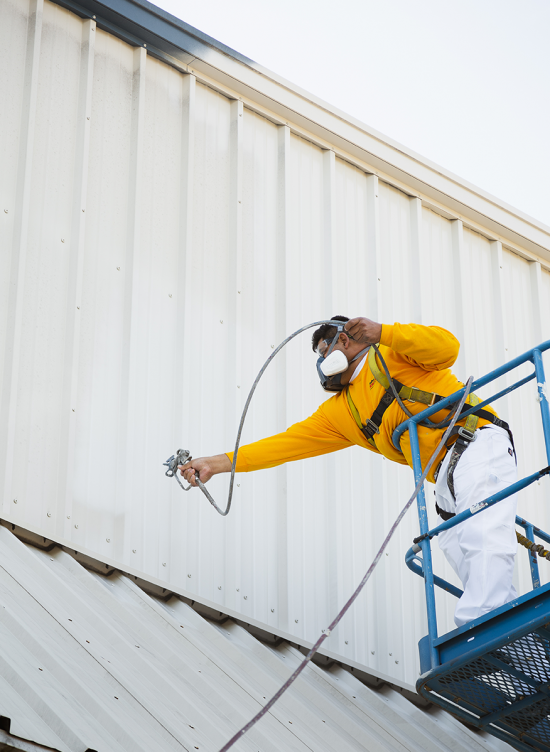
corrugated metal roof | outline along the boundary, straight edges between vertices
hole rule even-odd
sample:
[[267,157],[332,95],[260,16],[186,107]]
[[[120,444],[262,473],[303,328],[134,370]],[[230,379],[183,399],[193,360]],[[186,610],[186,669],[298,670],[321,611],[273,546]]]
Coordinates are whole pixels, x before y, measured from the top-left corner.
[[[66,752],[94,749],[100,752],[192,750],[215,752],[244,724],[279,687],[303,657],[290,643],[263,644],[231,619],[219,624],[207,621],[189,605],[176,597],[164,602],[150,596],[129,577],[116,572],[107,577],[88,571],[60,547],[45,552],[22,542],[4,527],[0,527],[0,712],[11,720],[11,734]],[[264,719],[234,746],[236,751],[277,752],[281,750],[343,752],[365,750],[372,752],[506,750],[508,746],[488,736],[472,732],[439,709],[417,707],[388,684],[374,691],[338,664],[328,668],[311,665]]]

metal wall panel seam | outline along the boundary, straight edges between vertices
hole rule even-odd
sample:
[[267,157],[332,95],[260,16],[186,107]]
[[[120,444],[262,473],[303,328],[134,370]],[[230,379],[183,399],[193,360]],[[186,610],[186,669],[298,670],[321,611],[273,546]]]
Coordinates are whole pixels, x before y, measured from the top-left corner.
[[[195,168],[196,77],[188,73],[182,79],[182,113],[180,227],[179,255],[177,272],[176,305],[178,327],[176,329],[178,335],[175,342],[175,368],[176,380],[173,410],[174,414],[172,424],[172,451],[178,449],[184,441],[188,394],[184,386],[193,383],[193,360],[185,356],[185,347],[188,346],[187,334],[192,331],[194,320],[191,291],[191,286],[196,283],[193,273],[193,237],[194,205],[193,188]],[[172,524],[170,546],[171,560],[176,571],[185,569],[185,552],[181,542],[181,532]],[[133,523],[135,531],[132,538],[137,539],[141,534],[138,521]],[[175,504],[182,505],[181,489],[177,488]]]
[[530,262],[530,271],[531,302],[532,306],[534,330],[534,339],[537,344],[542,342],[544,338],[543,331],[543,317],[542,302],[543,298],[541,265],[537,262]]
[[418,324],[427,323],[427,318],[423,313],[423,301],[424,299],[422,287],[423,278],[422,271],[422,226],[423,212],[421,199],[416,197],[409,199],[410,215],[411,261],[411,272],[410,284],[412,288],[411,295],[412,309],[411,316],[411,320]]
[[381,271],[382,267],[381,258],[379,206],[379,178],[375,175],[368,175],[366,179],[367,185],[366,197],[367,229],[367,252],[369,259],[371,272],[368,276],[368,310],[364,313],[376,321],[380,321],[382,316],[381,289]]
[[[496,361],[494,367],[509,360],[505,326],[505,312],[503,266],[503,257],[502,242],[493,240],[490,244],[493,297],[494,319],[494,341]],[[490,387],[495,391],[504,388],[510,381],[510,373],[504,377],[494,382]],[[500,411],[504,415],[509,414],[509,396],[504,396],[499,402]]]
[[63,391],[64,413],[61,417],[63,423],[59,461],[59,477],[65,489],[59,495],[66,500],[60,515],[56,513],[55,528],[66,537],[70,537],[72,526],[67,515],[71,516],[73,493],[77,415],[75,411],[77,404],[81,318],[81,308],[84,262],[88,175],[90,152],[90,126],[96,30],[95,20],[85,20],[82,25],[82,38],[79,91],[79,99],[77,109],[77,134],[74,185],[73,221],[71,231],[71,247],[67,303],[67,323]]
[[[120,399],[118,463],[116,473],[117,498],[122,497],[124,512],[130,506],[132,497],[132,476],[134,456],[134,438],[131,426],[131,413],[133,401],[132,374],[135,370],[136,342],[138,335],[134,326],[135,311],[140,302],[136,298],[136,287],[135,268],[140,249],[140,214],[143,202],[143,175],[146,81],[146,66],[147,58],[146,49],[136,48],[133,53],[132,99],[130,159],[128,190],[126,246],[123,257],[125,261],[123,295],[123,307]],[[124,550],[129,551],[135,543],[134,532],[129,526],[125,528]]]
[[6,337],[6,351],[0,419],[1,430],[0,453],[3,471],[0,477],[4,487],[4,506],[11,499],[18,395],[23,307],[30,212],[31,186],[38,91],[38,83],[44,0],[30,0],[25,68],[25,78],[19,154],[19,175],[16,191],[15,214],[11,266],[11,274]]
[[327,149],[323,154],[323,191],[324,213],[323,220],[324,224],[323,268],[324,296],[323,303],[327,310],[326,317],[333,315],[333,302],[334,296],[333,289],[335,282],[335,270],[332,266],[338,264],[335,256],[337,247],[336,236],[335,197],[335,152]]
[[243,213],[242,209],[243,187],[243,102],[234,99],[231,103],[230,146],[230,261],[233,273],[229,277],[230,290],[229,301],[234,300],[234,333],[230,335],[228,339],[233,340],[232,355],[234,362],[234,384],[230,379],[228,399],[228,404],[233,404],[235,409],[234,418],[237,426],[241,416],[243,397],[241,393],[242,343],[242,279],[243,247]]
[[[277,126],[278,143],[277,178],[277,262],[276,301],[286,301],[288,293],[291,288],[289,278],[293,269],[290,238],[291,228],[290,203],[291,156],[290,129],[288,125]],[[288,469],[286,464],[277,471],[278,484],[277,489],[278,496],[277,507],[277,586],[276,623],[289,625],[289,589],[288,585],[289,571],[288,543]],[[292,366],[285,347],[278,356],[279,360],[276,367],[283,376],[277,388],[278,409],[286,427],[288,424],[287,385],[291,383]],[[277,345],[289,334],[291,324],[288,306],[282,304],[282,310],[278,312],[276,329]]]
[[464,299],[467,293],[468,288],[469,272],[464,251],[464,228],[461,220],[452,220],[451,225],[451,234],[453,258],[453,267],[452,272],[456,289],[457,320],[458,324],[456,334],[461,346],[457,360],[456,372],[466,376],[465,353],[469,351],[469,344],[476,331],[472,304]]

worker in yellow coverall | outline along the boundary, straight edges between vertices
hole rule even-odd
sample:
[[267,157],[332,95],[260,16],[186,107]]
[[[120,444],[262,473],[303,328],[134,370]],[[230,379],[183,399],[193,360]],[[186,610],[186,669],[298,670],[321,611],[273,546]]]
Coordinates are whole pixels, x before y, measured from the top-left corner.
[[[407,417],[389,389],[371,344],[378,343],[380,353],[407,408],[413,415],[463,387],[450,370],[458,355],[460,344],[451,333],[440,327],[409,324],[382,325],[363,317],[349,319],[338,316],[333,318],[342,322],[342,329],[324,323],[313,333],[312,346],[319,357],[318,370],[323,388],[336,393],[308,418],[289,427],[286,431],[239,448],[236,472],[245,472],[274,467],[283,463],[320,455],[357,445],[401,464],[413,465],[408,431],[401,436],[399,452],[392,443],[392,433]],[[515,495],[439,535],[439,544],[463,584],[464,592],[455,610],[455,623],[460,626],[508,602],[517,596],[512,580],[516,549],[515,518],[517,501]],[[460,431],[450,438],[437,457],[426,480],[435,484],[436,510],[445,520],[513,483],[517,475],[511,431],[490,407],[477,412],[464,429],[465,419],[459,422]],[[204,484],[215,474],[231,471],[233,452],[195,459],[180,467],[180,473],[190,484],[196,485],[195,472]],[[421,461],[424,468],[440,440],[444,430],[418,426]],[[431,416],[432,423],[443,421],[450,413],[445,409]],[[468,401],[475,406],[479,400],[472,394]]]

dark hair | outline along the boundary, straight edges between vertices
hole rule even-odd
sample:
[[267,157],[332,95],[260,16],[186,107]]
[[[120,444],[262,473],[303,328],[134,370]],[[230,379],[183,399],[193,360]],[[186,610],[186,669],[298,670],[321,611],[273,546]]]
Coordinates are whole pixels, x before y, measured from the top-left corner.
[[[312,350],[315,352],[319,343],[322,339],[332,339],[337,332],[337,328],[328,324],[324,324],[315,330],[312,336]],[[331,317],[331,320],[345,322],[350,321],[348,317],[337,315]]]

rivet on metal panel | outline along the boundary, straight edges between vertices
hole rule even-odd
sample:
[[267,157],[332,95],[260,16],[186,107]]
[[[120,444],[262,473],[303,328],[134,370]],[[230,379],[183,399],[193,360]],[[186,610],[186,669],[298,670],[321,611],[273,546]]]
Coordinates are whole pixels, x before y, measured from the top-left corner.
[[241,590],[238,588],[235,590],[238,592]]
[[238,294],[241,294],[241,292],[239,289]]
[[274,607],[273,609],[272,607],[271,612],[274,613],[275,611]]
[[240,385],[237,385],[237,388],[240,389]]
[[94,15],[91,17],[94,19],[96,19],[96,16]]
[[83,214],[85,211],[85,209],[82,209]]
[[63,238],[61,238],[61,242],[64,243],[65,241],[65,239]]
[[395,664],[398,664],[400,662],[397,660],[396,659]]
[[223,320],[220,320],[220,323],[223,324]]
[[18,500],[17,499],[13,499],[13,503],[16,504],[18,503]]
[[110,538],[106,538],[106,542],[110,543],[108,542],[110,542]]
[[120,271],[120,267],[117,267],[117,270]]
[[146,46],[145,42],[143,46],[146,47],[147,45]]
[[[240,487],[240,484],[237,484],[237,487]],[[539,483],[540,485],[540,482]]]
[[4,211],[7,215],[8,213],[8,209],[4,209]]
[[297,619],[295,619],[295,623],[298,623],[300,621]]
[[241,204],[241,200],[239,200],[238,203]]
[[132,549],[132,553],[136,553],[136,549]]
[[274,345],[272,343],[271,348],[272,349],[274,349]]
[[50,561],[54,561],[53,557],[50,557]]
[[47,512],[47,517],[51,517],[51,512]]
[[90,119],[89,115],[87,118],[88,122]]
[[171,298],[172,298],[172,294],[169,294],[168,297]]
[[389,653],[389,656],[392,656],[392,653]]
[[346,639],[345,644],[348,645],[349,643],[348,639],[347,641]]
[[245,595],[244,598],[245,600],[249,597]]
[[74,528],[75,526],[75,529],[78,529],[79,525],[78,527],[78,524],[75,524]]
[[162,565],[164,567],[166,567],[166,562],[163,562]]
[[222,587],[220,586],[218,586],[218,590],[222,590]]
[[371,651],[371,654],[374,655],[375,653],[375,651]]
[[67,519],[70,519],[70,515],[69,516],[68,514]]
[[187,578],[191,578],[191,574],[186,575],[189,577]]
[[80,306],[77,306],[77,310],[80,310]]

